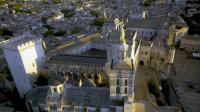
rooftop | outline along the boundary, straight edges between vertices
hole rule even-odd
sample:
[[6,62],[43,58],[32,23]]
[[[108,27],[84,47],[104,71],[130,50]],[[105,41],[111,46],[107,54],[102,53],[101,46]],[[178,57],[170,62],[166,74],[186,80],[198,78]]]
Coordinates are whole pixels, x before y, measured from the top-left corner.
[[85,56],[71,55],[59,55],[54,57],[53,56],[52,61],[65,62],[79,63],[90,64],[105,65],[107,61],[107,58],[105,57],[91,57]]
[[107,88],[98,88],[82,87],[71,87],[73,88],[68,88],[66,89],[67,93],[66,91],[64,95],[65,103],[67,105],[72,105],[72,104],[76,106],[81,106],[98,107],[109,107],[109,102],[110,100],[109,95],[110,95],[109,93],[109,89]]
[[158,26],[163,25],[165,24],[163,23],[167,21],[166,20],[165,18],[152,18],[138,19],[134,19],[128,18],[128,23],[126,25],[127,27],[132,28],[139,28],[152,29],[156,29]]
[[116,70],[133,70],[134,68],[132,61],[130,59],[126,59],[126,60],[121,61],[113,65],[113,69]]
[[189,40],[191,40],[200,41],[200,35],[188,35],[184,37],[184,39]]
[[[112,40],[113,42],[113,40],[117,42],[120,42],[120,32],[111,32],[110,31],[108,40]],[[131,41],[130,42],[131,38],[134,38],[130,35],[133,35],[131,33],[133,32],[127,31],[126,32],[125,37],[126,43],[130,43]],[[134,31],[134,33],[135,33],[135,32]]]
[[32,105],[35,107],[39,107],[39,104],[44,104],[46,100],[47,92],[49,88],[47,87],[49,86],[40,86],[42,87],[38,87],[34,89],[33,89],[30,91],[25,95],[25,99],[32,101]]

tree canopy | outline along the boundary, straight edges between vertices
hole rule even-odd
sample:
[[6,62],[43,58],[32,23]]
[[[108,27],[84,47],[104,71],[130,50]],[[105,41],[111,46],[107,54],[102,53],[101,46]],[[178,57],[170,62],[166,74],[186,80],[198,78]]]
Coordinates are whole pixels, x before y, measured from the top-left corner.
[[71,35],[79,33],[81,30],[79,27],[75,26],[76,27],[71,28],[70,33]]
[[105,19],[101,18],[96,18],[93,20],[93,24],[97,26],[102,27],[105,21]]
[[92,15],[96,17],[99,17],[99,13],[95,10],[91,10],[90,13]]
[[62,9],[61,11],[64,15],[65,18],[69,18],[73,17],[76,13],[72,10],[66,9]]

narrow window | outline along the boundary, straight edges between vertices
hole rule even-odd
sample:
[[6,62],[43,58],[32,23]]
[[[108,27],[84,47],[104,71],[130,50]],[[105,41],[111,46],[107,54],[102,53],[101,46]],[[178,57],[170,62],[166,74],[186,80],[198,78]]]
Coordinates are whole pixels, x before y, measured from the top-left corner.
[[125,86],[127,86],[127,79],[125,79]]
[[119,79],[117,79],[117,85],[119,85]]
[[120,94],[120,87],[117,87],[116,89],[116,93],[119,94]]
[[55,89],[54,87],[54,92],[57,93],[56,87]]
[[127,87],[125,87],[124,90],[124,94],[127,94]]

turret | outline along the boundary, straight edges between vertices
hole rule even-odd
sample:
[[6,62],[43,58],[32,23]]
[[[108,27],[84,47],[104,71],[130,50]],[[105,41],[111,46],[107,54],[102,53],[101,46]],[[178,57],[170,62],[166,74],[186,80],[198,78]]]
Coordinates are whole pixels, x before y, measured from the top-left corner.
[[65,81],[63,77],[63,79],[53,78],[49,81],[49,89],[51,94],[59,94],[63,92],[64,88],[64,87],[65,83],[64,85]]
[[123,22],[122,22],[120,27],[121,31],[120,40],[120,44],[116,46],[117,48],[116,47],[118,57],[118,61],[120,61],[125,60],[128,56],[127,51],[128,53],[128,45],[126,43],[125,35],[125,31]]
[[54,111],[56,106],[56,111],[58,112],[62,111],[63,106],[64,102],[64,99],[62,98],[62,94],[64,91],[65,85],[65,81],[63,77],[62,79],[60,78],[61,79],[54,77],[49,81],[49,90],[47,94],[45,109],[47,111],[49,111],[53,109],[54,109]]

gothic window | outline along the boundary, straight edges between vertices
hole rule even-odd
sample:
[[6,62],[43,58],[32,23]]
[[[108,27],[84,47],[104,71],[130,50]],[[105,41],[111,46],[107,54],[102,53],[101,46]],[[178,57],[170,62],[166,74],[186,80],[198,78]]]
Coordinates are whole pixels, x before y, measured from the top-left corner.
[[127,86],[127,79],[125,79],[125,86]]
[[119,79],[117,79],[117,85],[119,85]]
[[127,87],[125,87],[124,90],[124,94],[127,94]]
[[145,52],[145,55],[147,55],[147,52]]
[[116,93],[119,94],[120,94],[120,87],[117,87],[116,89]]

